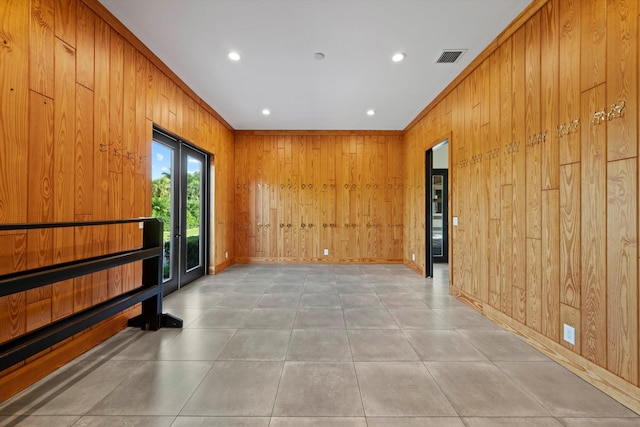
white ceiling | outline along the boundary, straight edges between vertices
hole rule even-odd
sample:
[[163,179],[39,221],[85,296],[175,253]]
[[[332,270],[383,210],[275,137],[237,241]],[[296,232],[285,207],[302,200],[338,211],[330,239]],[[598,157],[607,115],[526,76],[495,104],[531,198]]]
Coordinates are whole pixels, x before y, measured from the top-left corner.
[[[209,105],[236,129],[266,129],[402,130],[529,4],[531,0],[99,0]],[[469,49],[455,64],[433,64],[443,49]],[[390,56],[397,52],[408,54],[403,62],[393,63]],[[226,55],[233,50],[241,54],[240,62],[231,62]],[[325,60],[314,60],[314,52],[324,52]],[[271,116],[262,116],[263,107],[271,110]],[[368,108],[376,111],[375,116],[366,116]]]

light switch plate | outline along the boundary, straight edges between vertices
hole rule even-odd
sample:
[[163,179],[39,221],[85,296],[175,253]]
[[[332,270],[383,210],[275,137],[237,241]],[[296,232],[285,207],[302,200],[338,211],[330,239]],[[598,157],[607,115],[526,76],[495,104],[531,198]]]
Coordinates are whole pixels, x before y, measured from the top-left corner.
[[453,224],[454,226],[458,226],[458,218],[459,217],[455,216],[453,218]]
[[324,249],[324,255],[327,256],[329,255],[329,251],[328,249]]

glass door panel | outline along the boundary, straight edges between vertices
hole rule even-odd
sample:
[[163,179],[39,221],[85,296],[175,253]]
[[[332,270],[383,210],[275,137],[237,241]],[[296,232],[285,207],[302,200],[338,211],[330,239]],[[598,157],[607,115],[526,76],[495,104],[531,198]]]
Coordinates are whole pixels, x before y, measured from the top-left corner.
[[208,182],[207,155],[181,141],[155,130],[152,146],[152,215],[163,220],[164,226],[163,287],[165,296],[205,273],[207,238],[207,188]]
[[176,245],[173,237],[176,232],[174,228],[176,211],[174,208],[176,201],[175,195],[176,191],[174,180],[175,149],[158,141],[153,141],[152,146],[152,216],[163,220],[163,282],[168,291],[177,289],[176,273]]

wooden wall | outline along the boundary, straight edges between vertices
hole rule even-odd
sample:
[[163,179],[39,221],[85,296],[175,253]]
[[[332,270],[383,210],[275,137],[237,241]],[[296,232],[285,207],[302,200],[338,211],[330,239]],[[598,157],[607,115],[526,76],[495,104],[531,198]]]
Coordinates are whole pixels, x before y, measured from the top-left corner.
[[[459,226],[451,228],[451,291],[490,317],[524,336],[539,347],[636,410],[639,411],[638,256],[638,36],[639,2],[626,0],[553,0],[533,2],[528,11],[487,49],[479,60],[412,124],[405,136],[406,177],[405,182],[405,263],[412,264],[408,254],[419,249],[424,241],[424,171],[422,163],[424,152],[443,137],[450,134],[450,215],[459,217]],[[571,345],[563,340],[563,324],[576,327],[576,345]],[[609,119],[593,122],[594,114],[604,110]],[[622,117],[616,117],[614,105],[625,104]],[[414,267],[424,272],[423,255]]]
[[[233,233],[228,226],[233,220],[233,131],[95,0],[5,0],[0,7],[0,223],[21,223],[120,219],[150,215],[150,156],[152,129],[154,123],[213,154],[215,166],[215,226],[211,262],[212,267],[226,264],[225,251],[233,251]],[[139,266],[125,266],[31,291],[0,298],[0,343],[139,285],[142,274]],[[128,248],[141,244],[141,231],[136,226],[81,227],[59,231],[22,231],[0,234],[0,274]]]
[[[400,132],[339,132],[305,131],[301,132],[237,131],[235,147],[236,170],[235,179],[235,262],[402,262],[402,136]],[[328,249],[330,255],[324,256],[324,249]]]

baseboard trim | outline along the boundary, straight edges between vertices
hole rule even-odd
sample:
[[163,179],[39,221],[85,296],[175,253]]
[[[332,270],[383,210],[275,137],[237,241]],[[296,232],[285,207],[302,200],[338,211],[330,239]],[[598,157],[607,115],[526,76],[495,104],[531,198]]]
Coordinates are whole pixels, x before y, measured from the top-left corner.
[[218,274],[229,267],[234,264],[233,259],[229,259],[224,262],[216,265],[212,267],[209,267],[209,274],[212,275]]
[[340,258],[326,257],[318,258],[308,257],[310,258],[302,257],[236,257],[233,261],[237,264],[282,264],[305,263],[330,264],[402,264],[402,259],[377,258]]

